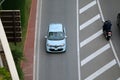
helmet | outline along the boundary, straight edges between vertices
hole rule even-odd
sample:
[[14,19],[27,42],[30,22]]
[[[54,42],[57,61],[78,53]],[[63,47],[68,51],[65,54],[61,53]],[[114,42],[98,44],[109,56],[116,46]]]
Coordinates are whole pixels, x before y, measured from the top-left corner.
[[111,22],[110,20],[108,20],[104,22],[108,23],[112,23]]
[[109,20],[105,21],[105,24],[111,24],[111,22],[112,21]]

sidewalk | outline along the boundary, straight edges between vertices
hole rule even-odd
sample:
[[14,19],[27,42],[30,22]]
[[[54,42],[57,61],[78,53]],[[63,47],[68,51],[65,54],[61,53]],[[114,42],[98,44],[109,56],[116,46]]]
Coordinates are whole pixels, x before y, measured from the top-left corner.
[[38,0],[32,0],[31,8],[29,20],[28,25],[27,33],[25,42],[24,47],[24,55],[25,59],[22,63],[22,66],[21,64],[24,74],[24,80],[33,80],[33,62],[34,58],[33,60],[34,56],[34,45],[35,31],[35,27],[36,15],[37,1]]

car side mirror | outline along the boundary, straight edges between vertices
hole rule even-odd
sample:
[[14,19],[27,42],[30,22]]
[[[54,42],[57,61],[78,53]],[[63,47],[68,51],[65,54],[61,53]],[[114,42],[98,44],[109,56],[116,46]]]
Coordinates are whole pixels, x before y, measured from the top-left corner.
[[67,38],[67,36],[64,37]]
[[44,37],[47,38],[47,36]]

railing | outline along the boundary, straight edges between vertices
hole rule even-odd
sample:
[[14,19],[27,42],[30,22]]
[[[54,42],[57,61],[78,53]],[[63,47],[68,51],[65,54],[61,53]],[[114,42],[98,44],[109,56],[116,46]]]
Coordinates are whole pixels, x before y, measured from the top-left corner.
[[11,74],[12,80],[19,80],[18,72],[17,71],[13,58],[10,48],[8,42],[4,29],[0,18],[0,38],[3,49],[5,55],[8,65],[9,69]]

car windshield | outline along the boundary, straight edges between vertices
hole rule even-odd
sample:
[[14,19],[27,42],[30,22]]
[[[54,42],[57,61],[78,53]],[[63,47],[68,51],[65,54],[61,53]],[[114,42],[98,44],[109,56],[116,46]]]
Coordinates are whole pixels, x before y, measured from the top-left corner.
[[48,39],[51,40],[60,40],[64,39],[64,33],[62,32],[49,32]]

